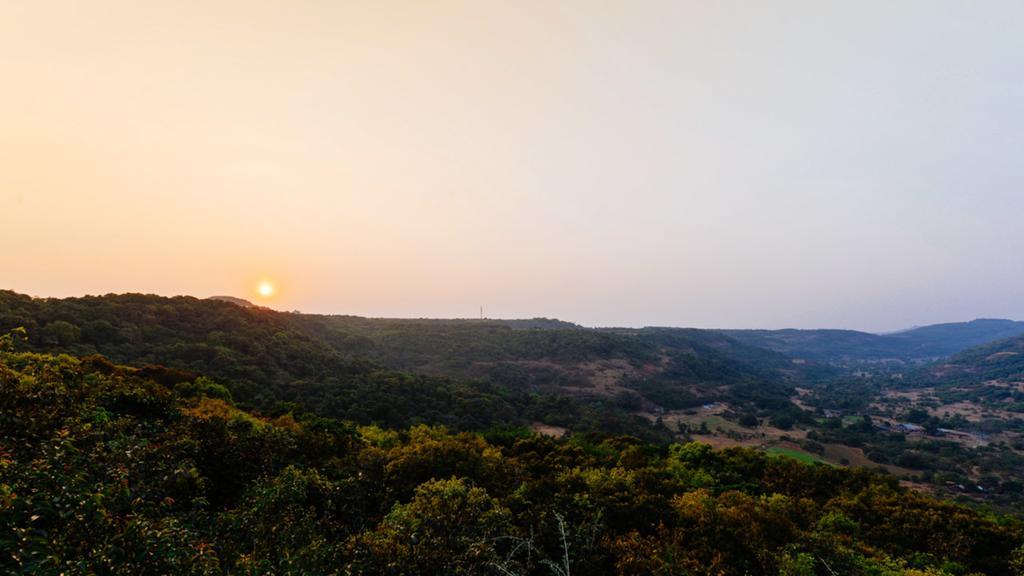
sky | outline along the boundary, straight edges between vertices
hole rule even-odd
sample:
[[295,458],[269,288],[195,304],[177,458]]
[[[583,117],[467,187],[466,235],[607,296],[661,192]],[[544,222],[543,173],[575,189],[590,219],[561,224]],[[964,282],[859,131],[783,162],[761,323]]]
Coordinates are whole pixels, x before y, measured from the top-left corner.
[[[0,287],[43,297],[129,292],[240,296],[283,310],[402,317],[477,317],[556,317],[594,326],[839,327],[878,331],[979,317],[1024,317],[1024,3],[1013,1],[562,1],[271,1],[0,0]],[[273,282],[276,294],[262,299],[259,282]]]

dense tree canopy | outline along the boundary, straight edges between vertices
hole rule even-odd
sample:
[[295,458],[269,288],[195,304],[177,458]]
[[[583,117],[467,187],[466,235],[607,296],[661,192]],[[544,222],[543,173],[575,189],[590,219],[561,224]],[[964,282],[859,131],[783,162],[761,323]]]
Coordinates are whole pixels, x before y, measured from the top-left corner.
[[0,549],[0,571],[40,574],[782,574],[1010,574],[1024,535],[1017,520],[985,514],[900,488],[892,480],[866,472],[806,464],[745,449],[713,450],[704,444],[651,445],[627,436],[591,435],[559,440],[521,433],[484,436],[422,425],[402,430],[364,427],[299,411],[260,415],[237,408],[227,388],[196,375],[114,365],[101,357],[74,357],[10,351],[9,340],[0,354]]

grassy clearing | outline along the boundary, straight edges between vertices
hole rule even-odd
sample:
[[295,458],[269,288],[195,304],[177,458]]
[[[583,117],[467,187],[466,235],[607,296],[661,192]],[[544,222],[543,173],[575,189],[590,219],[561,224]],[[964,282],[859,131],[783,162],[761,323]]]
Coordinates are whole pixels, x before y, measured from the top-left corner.
[[724,431],[745,432],[750,432],[750,429],[745,429],[737,424],[729,421],[717,415],[711,415],[700,419],[696,423],[698,427],[702,421],[710,430],[715,430],[720,429]]
[[778,447],[766,448],[765,452],[772,456],[776,456],[793,458],[802,462],[810,464],[817,463],[827,463],[822,459],[815,455],[795,449]]

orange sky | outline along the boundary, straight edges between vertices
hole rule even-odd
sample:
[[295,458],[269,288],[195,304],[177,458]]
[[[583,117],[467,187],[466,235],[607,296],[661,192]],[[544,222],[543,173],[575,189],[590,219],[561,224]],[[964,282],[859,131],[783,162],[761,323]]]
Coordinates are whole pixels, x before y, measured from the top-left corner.
[[0,286],[40,296],[130,291],[256,298],[256,283],[267,278],[279,287],[272,306],[311,311],[404,316],[474,316],[481,304],[493,316],[556,316],[589,324],[742,326],[835,325],[882,329],[983,315],[1024,316],[1015,247],[1024,244],[1020,215],[1022,113],[1020,8],[1013,3],[824,3],[524,1],[347,2],[34,0],[0,2]]

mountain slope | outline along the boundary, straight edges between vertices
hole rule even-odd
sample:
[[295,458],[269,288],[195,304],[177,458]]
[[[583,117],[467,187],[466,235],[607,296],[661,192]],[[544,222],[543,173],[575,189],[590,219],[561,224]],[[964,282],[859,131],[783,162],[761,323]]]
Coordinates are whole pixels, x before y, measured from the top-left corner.
[[921,362],[951,355],[978,345],[1024,334],[1024,322],[998,319],[978,319],[968,322],[937,324],[885,335],[846,330],[727,330],[723,332],[736,339],[749,344],[770,349],[795,357],[821,362],[843,364],[886,361]]
[[784,329],[780,330],[725,330],[721,332],[749,345],[776,351],[791,357],[826,363],[842,363],[895,358],[901,355],[902,344],[874,334],[849,330],[815,329],[811,330],[797,329]]
[[[366,390],[375,379],[406,381],[413,377],[381,374],[380,368],[419,375],[409,386],[451,388],[450,377],[490,398],[535,392],[607,402],[623,402],[630,410],[693,406],[729,395],[739,401],[765,405],[787,404],[793,383],[811,377],[813,370],[778,353],[753,347],[714,331],[658,328],[597,330],[551,320],[504,321],[476,320],[394,320],[296,314],[242,307],[229,302],[133,294],[61,299],[34,299],[9,292],[0,292],[0,330],[23,326],[28,329],[30,345],[39,350],[61,350],[76,354],[101,353],[117,361],[139,365],[154,363],[205,373],[230,381],[237,398],[260,407],[279,401],[314,401],[336,415],[357,409],[338,404],[348,396],[329,391],[336,388]],[[379,417],[389,417],[385,405],[373,409]]]
[[242,405],[277,413],[293,402],[322,415],[390,426],[406,426],[423,422],[463,429],[485,429],[496,426],[523,425],[538,421],[575,430],[604,429],[654,438],[668,436],[653,429],[639,418],[600,405],[584,405],[573,400],[512,391],[490,382],[390,370],[374,362],[349,356],[304,329],[294,315],[214,300],[134,294],[62,299],[35,299],[7,291],[0,291],[0,334],[17,327],[26,327],[30,350],[66,352],[77,355],[101,354],[117,362],[140,367],[152,364],[208,375],[227,386]]
[[918,376],[922,379],[946,383],[969,384],[978,384],[990,381],[1000,381],[1006,383],[1017,383],[1024,382],[1024,337],[1014,337],[970,349],[954,356],[947,361],[936,363],[921,370]]
[[1024,335],[1024,322],[1001,319],[977,319],[969,322],[939,324],[915,328],[910,330],[887,335],[886,338],[901,340],[906,344],[909,353],[922,357],[937,356],[947,356],[980,345],[1017,336]]
[[337,349],[353,355],[370,357],[394,368],[490,379],[514,387],[571,388],[578,392],[611,393],[634,387],[637,382],[709,387],[756,383],[769,388],[802,377],[807,370],[779,353],[750,346],[713,331],[667,328],[621,329],[586,329],[571,325],[524,329],[505,321],[368,319],[355,317],[301,315],[300,322]]

